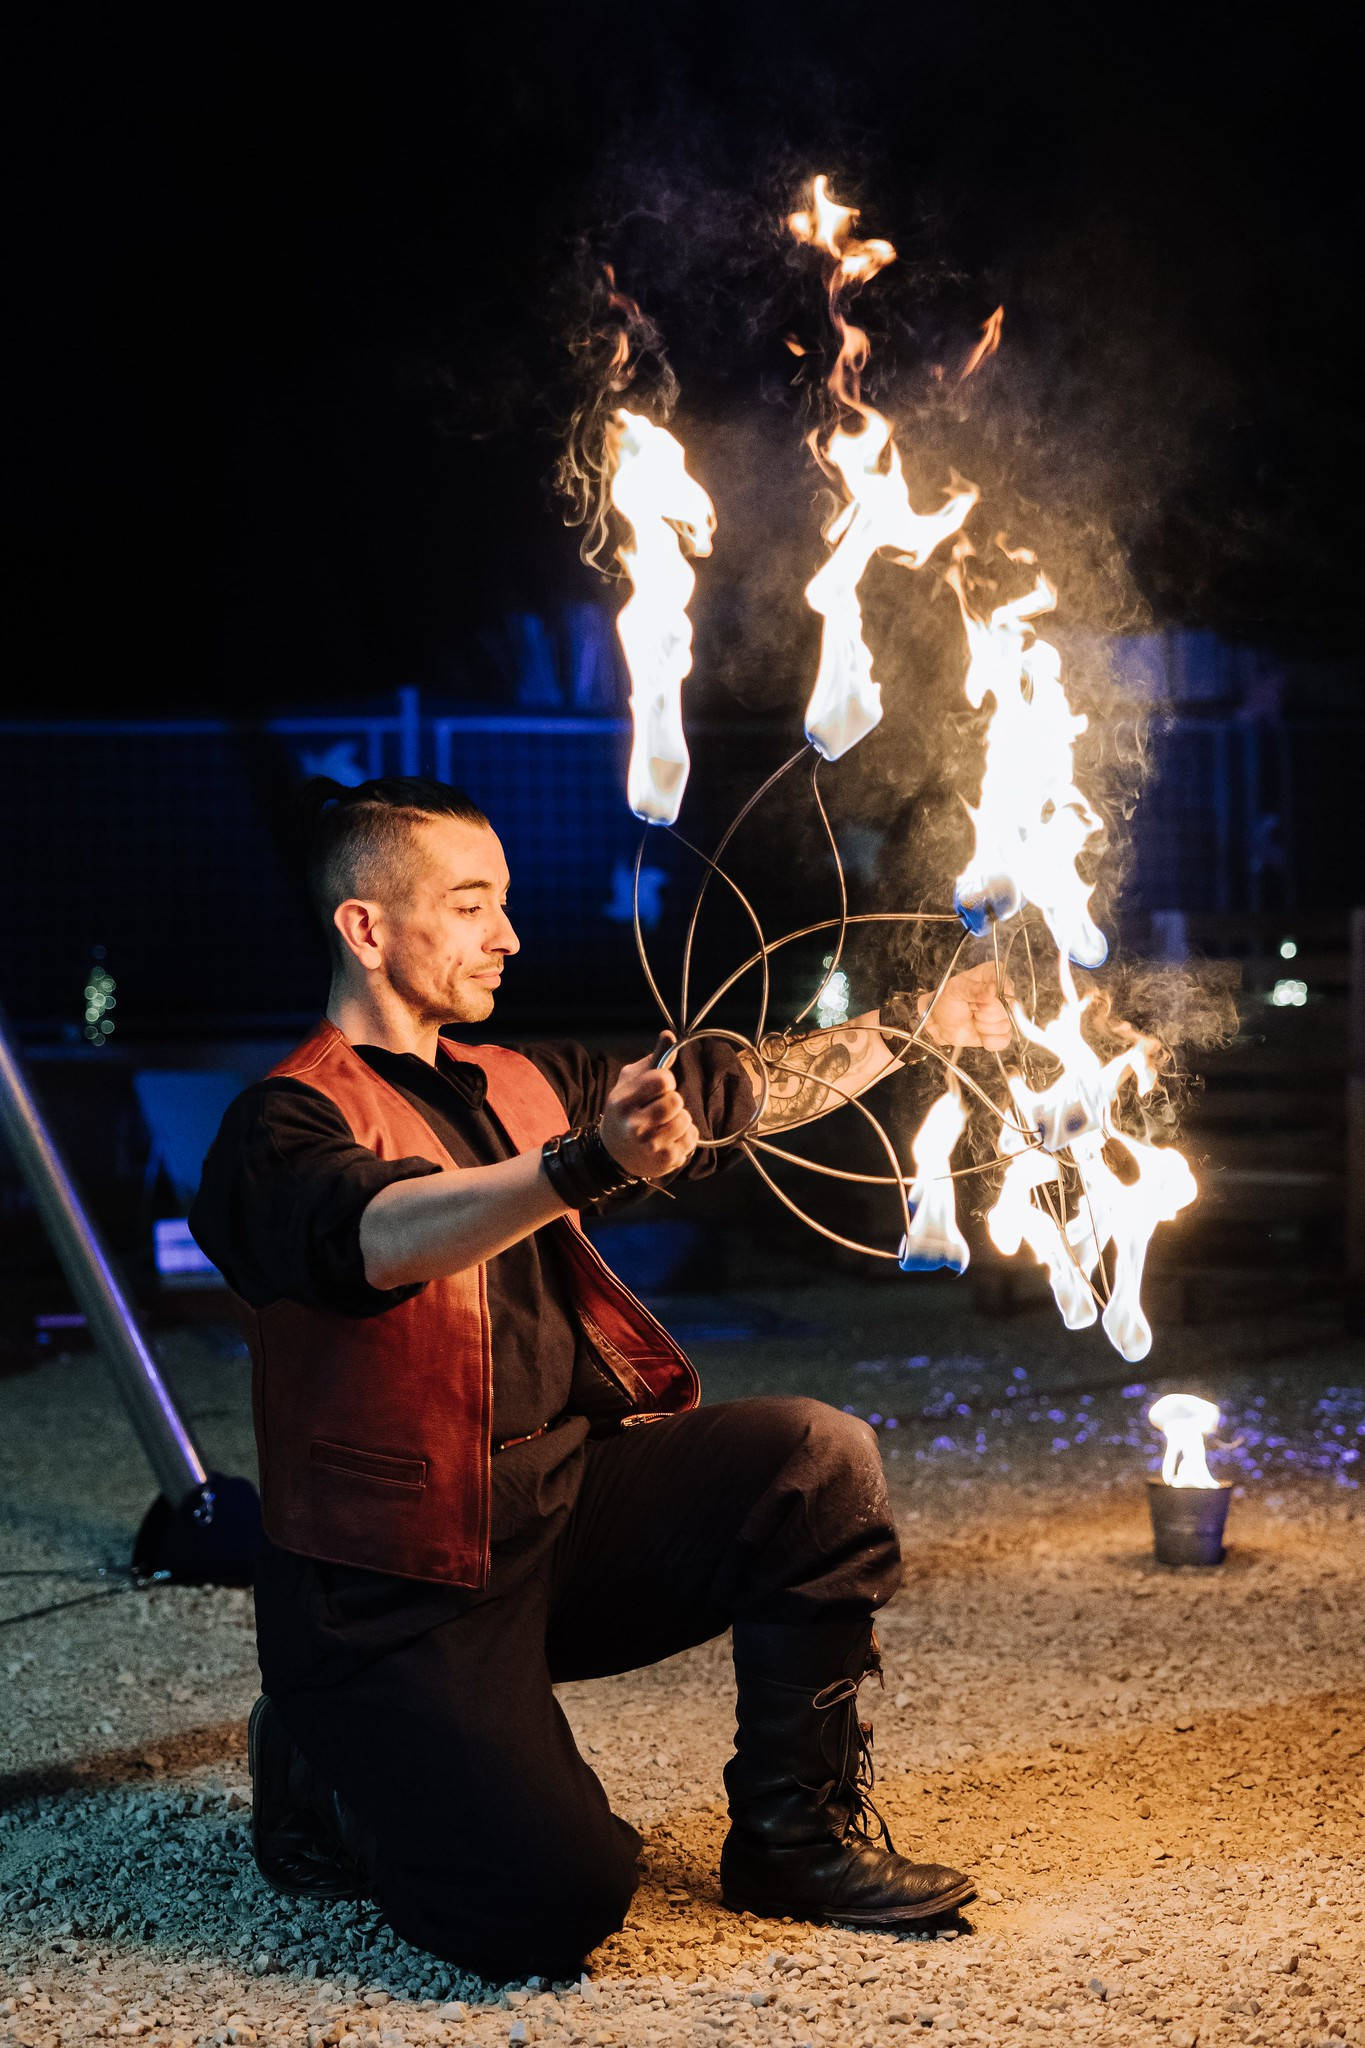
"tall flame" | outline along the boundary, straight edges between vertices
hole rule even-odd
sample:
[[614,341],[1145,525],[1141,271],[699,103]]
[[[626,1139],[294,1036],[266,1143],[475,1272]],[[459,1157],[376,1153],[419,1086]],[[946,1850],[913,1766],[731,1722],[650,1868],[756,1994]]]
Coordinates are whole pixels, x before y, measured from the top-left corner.
[[871,350],[866,333],[847,318],[843,302],[848,289],[865,283],[896,258],[893,246],[882,239],[859,240],[853,233],[858,211],[835,202],[823,174],[814,179],[811,207],[788,216],[791,233],[829,258],[828,289],[830,316],[839,338],[839,353],[827,383],[838,404],[854,420],[813,441],[818,457],[842,485],[846,503],[825,534],[830,555],[805,589],[806,600],[823,621],[819,666],[805,718],[806,737],[826,760],[837,760],[880,722],[883,702],[864,637],[859,585],[874,554],[887,550],[902,567],[920,568],[942,542],[957,532],[978,498],[974,487],[959,489],[935,515],[917,514],[911,506],[900,457],[889,422],[862,399],[861,376]]
[[633,591],[617,618],[617,627],[630,676],[633,737],[626,788],[631,811],[644,822],[670,824],[676,822],[690,766],[682,719],[682,684],[692,667],[692,627],[686,610],[696,582],[688,557],[709,555],[716,521],[711,499],[687,471],[684,451],[672,434],[641,415],[620,407],[607,437],[611,503],[629,524],[632,537],[618,552]]
[[[1140,1097],[1155,1085],[1159,1047],[1136,1033],[1129,1047],[1105,1064],[1084,1034],[1084,1020],[1092,998],[1078,995],[1070,963],[1096,968],[1107,958],[1107,944],[1089,911],[1093,887],[1079,872],[1078,859],[1101,828],[1101,818],[1075,780],[1074,748],[1088,721],[1069,705],[1058,649],[1038,634],[1034,621],[1055,607],[1055,591],[1040,571],[1027,592],[982,616],[970,604],[963,565],[965,544],[946,575],[959,600],[969,657],[963,689],[974,710],[991,703],[979,801],[967,807],[976,833],[973,854],[955,884],[955,903],[968,928],[980,934],[1032,904],[1040,911],[1057,946],[1061,1007],[1044,1025],[1016,1003],[1012,1014],[1021,1039],[1048,1056],[1056,1071],[1042,1087],[1014,1073],[1009,1085],[1020,1128],[1005,1124],[1000,1149],[1007,1166],[987,1227],[997,1248],[1011,1256],[1026,1243],[1044,1268],[1067,1327],[1081,1328],[1099,1319],[1112,1344],[1130,1362],[1146,1356],[1153,1338],[1139,1298],[1146,1252],[1157,1225],[1176,1216],[1198,1194],[1194,1177],[1178,1150],[1151,1145],[1119,1127],[1115,1107],[1122,1083],[1131,1076]],[[1036,557],[1022,549],[1005,553],[1036,568]]]
[[916,1173],[907,1193],[912,1210],[909,1232],[903,1237],[898,1256],[903,1271],[930,1270],[946,1266],[961,1274],[969,1264],[970,1250],[957,1224],[955,1209],[955,1183],[950,1176],[950,1159],[967,1121],[956,1079],[950,1075],[947,1090],[930,1107],[911,1146]]
[[[1035,905],[1057,945],[1060,1009],[1042,1025],[1016,1003],[1013,1017],[1028,1063],[1007,1076],[1010,1100],[998,1146],[1005,1173],[988,1224],[997,1249],[1012,1255],[1026,1244],[1044,1266],[1066,1324],[1079,1329],[1100,1320],[1110,1341],[1130,1361],[1146,1355],[1153,1337],[1140,1300],[1143,1264],[1154,1229],[1195,1199],[1197,1185],[1183,1156],[1120,1128],[1117,1104],[1127,1081],[1141,1097],[1155,1086],[1160,1047],[1137,1033],[1117,1057],[1103,1062],[1083,1029],[1091,998],[1078,994],[1071,967],[1098,968],[1109,950],[1090,909],[1094,886],[1081,873],[1082,858],[1103,827],[1098,811],[1076,781],[1075,748],[1089,721],[1069,703],[1060,651],[1036,626],[1057,601],[1032,552],[997,543],[1010,560],[1033,568],[1032,587],[983,615],[970,600],[964,563],[972,548],[964,536],[946,576],[958,599],[967,644],[966,697],[973,709],[990,708],[978,801],[967,806],[974,830],[974,851],[955,884],[955,903],[969,930],[980,935]],[[838,204],[820,176],[808,206],[788,219],[793,235],[826,256],[829,311],[840,345],[828,382],[842,418],[814,449],[843,490],[844,506],[827,531],[828,557],[805,591],[823,622],[820,663],[806,718],[807,738],[828,759],[837,759],[879,722],[883,707],[863,629],[858,587],[873,556],[884,550],[905,566],[920,566],[963,524],[976,501],[975,489],[962,489],[934,516],[913,512],[891,426],[861,395],[869,338],[846,317],[846,298],[896,258],[890,243],[856,237],[857,210]],[[930,1109],[914,1141],[913,1216],[899,1254],[903,1267],[967,1263],[949,1161],[966,1119],[955,1084]],[[998,350],[1004,309],[995,309],[958,376],[961,384]],[[1032,1078],[1039,1059],[1049,1077],[1041,1086]]]
[[[1198,1193],[1181,1153],[1151,1144],[1120,1123],[1121,1098],[1150,1094],[1162,1055],[1156,1041],[1129,1030],[1126,1047],[1106,1062],[1085,1034],[1092,996],[1079,993],[1071,967],[1098,968],[1108,955],[1080,866],[1103,821],[1076,779],[1075,748],[1088,723],[1069,703],[1060,652],[1037,628],[1057,597],[1030,550],[999,545],[1007,558],[1034,570],[1031,588],[982,614],[968,591],[964,536],[945,575],[958,600],[966,641],[965,697],[973,709],[990,708],[978,801],[968,805],[974,849],[955,886],[956,907],[970,931],[981,934],[1036,907],[1058,948],[1059,1007],[1044,1023],[1015,1002],[1012,1014],[1021,1057],[1001,1073],[1008,1090],[997,1148],[1002,1180],[987,1222],[993,1243],[1008,1256],[1027,1246],[1044,1268],[1068,1328],[1096,1322],[1126,1359],[1145,1357],[1153,1338],[1139,1298],[1146,1252],[1158,1223],[1173,1219]],[[847,317],[847,298],[896,259],[890,242],[856,236],[857,210],[839,203],[819,176],[807,206],[789,216],[791,234],[826,258],[828,303],[839,351],[828,379],[836,421],[810,441],[819,462],[842,489],[843,504],[826,531],[827,556],[804,593],[822,622],[820,658],[805,721],[808,740],[826,760],[837,760],[880,722],[883,702],[864,634],[859,587],[875,554],[915,569],[963,527],[979,493],[962,485],[935,514],[914,511],[891,425],[861,394],[869,337]],[[682,685],[691,669],[692,556],[709,554],[716,520],[710,498],[688,472],[682,447],[664,428],[621,406],[611,417],[606,446],[610,501],[631,529],[619,556],[632,588],[617,623],[630,674],[634,732],[627,789],[632,810],[646,823],[675,821],[690,767],[682,720]],[[957,1224],[951,1158],[967,1122],[955,1063],[945,1093],[930,1107],[914,1139],[909,1224],[898,1255],[904,1269],[968,1266],[968,1246]],[[1194,1403],[1213,1417],[1167,1451],[1171,1484],[1210,1485],[1198,1430],[1217,1422],[1210,1404]],[[957,378],[960,385],[999,349],[1004,310],[996,308]],[[612,363],[612,404],[627,375],[629,348],[619,337]]]
[[1092,888],[1078,874],[1076,860],[1102,823],[1074,780],[1074,742],[1088,728],[1086,717],[1072,712],[1063,684],[1061,658],[1054,645],[1038,637],[1031,621],[1055,607],[1056,594],[1041,572],[1029,592],[981,617],[970,606],[960,561],[946,573],[961,608],[970,657],[964,687],[969,704],[979,710],[989,695],[993,702],[979,803],[967,806],[975,827],[975,849],[955,886],[955,902],[967,925],[978,933],[1016,913],[1028,901],[1040,908],[1060,948],[1081,966],[1098,967],[1107,957],[1107,943],[1088,912]]
[[1164,1483],[1173,1487],[1213,1489],[1218,1486],[1207,1465],[1204,1437],[1218,1426],[1220,1414],[1215,1404],[1197,1396],[1171,1393],[1158,1399],[1148,1411],[1148,1420],[1163,1432],[1166,1439],[1161,1476]]

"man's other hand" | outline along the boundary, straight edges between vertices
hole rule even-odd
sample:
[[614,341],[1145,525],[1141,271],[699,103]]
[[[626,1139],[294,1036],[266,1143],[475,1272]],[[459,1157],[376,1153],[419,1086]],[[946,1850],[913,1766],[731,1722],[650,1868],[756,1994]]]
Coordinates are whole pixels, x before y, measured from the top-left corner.
[[1014,990],[1006,978],[1001,989],[998,985],[995,965],[988,961],[949,977],[931,1011],[929,993],[919,996],[918,1006],[921,1017],[928,1011],[925,1035],[941,1046],[979,1047],[1002,1053],[1011,1043],[1012,1023],[1001,996],[1012,997]]
[[623,1068],[608,1098],[600,1123],[600,1136],[612,1158],[626,1173],[641,1179],[658,1180],[683,1167],[696,1149],[698,1130],[681,1097],[672,1069],[662,1069],[655,1063],[673,1041],[672,1033],[663,1033],[651,1055]]

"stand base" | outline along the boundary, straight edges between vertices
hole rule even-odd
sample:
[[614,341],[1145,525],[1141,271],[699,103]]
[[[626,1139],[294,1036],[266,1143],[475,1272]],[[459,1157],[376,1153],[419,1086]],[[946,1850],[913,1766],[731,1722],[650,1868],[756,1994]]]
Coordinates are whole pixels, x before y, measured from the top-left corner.
[[246,1479],[210,1472],[206,1484],[190,1493],[176,1508],[159,1494],[142,1521],[133,1549],[132,1568],[141,1576],[165,1575],[173,1584],[247,1586],[253,1582],[255,1557],[262,1537],[260,1503],[255,1487]]

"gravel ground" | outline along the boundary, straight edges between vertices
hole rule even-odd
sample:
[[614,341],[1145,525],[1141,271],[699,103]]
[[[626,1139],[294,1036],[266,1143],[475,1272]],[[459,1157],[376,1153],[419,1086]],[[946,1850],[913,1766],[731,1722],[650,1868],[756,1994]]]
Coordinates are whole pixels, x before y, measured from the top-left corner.
[[[669,1304],[714,1400],[748,1391],[809,1391],[872,1418],[881,1432],[907,1554],[906,1586],[883,1618],[886,1690],[874,1700],[881,1802],[899,1845],[976,1872],[982,1899],[953,1935],[896,1939],[725,1914],[714,1874],[725,1823],[719,1783],[733,1721],[725,1643],[619,1679],[564,1688],[565,1707],[618,1807],[646,1832],[648,1875],[630,1920],[578,1985],[485,1986],[390,1940],[368,1907],[301,1910],[263,1888],[248,1857],[244,1723],[256,1687],[249,1594],[172,1588],[128,1593],[58,1570],[126,1559],[149,1483],[96,1359],[79,1356],[0,1384],[0,1495],[8,1574],[3,1613],[98,1596],[0,1629],[6,1708],[0,1746],[0,2042],[323,2043],[349,2048],[405,2043],[820,2044],[880,2048],[922,2036],[985,2043],[1043,2034],[1087,2042],[1365,2044],[1365,1362],[1322,1313],[1238,1315],[1235,1295],[1208,1327],[1162,1330],[1142,1380],[1091,1334],[1067,1338],[1048,1315],[974,1321],[963,1289],[833,1285],[805,1292]],[[1153,1395],[1173,1385],[1211,1394],[1225,1409],[1219,1469],[1238,1480],[1222,1570],[1174,1573],[1151,1563],[1143,1480],[1156,1448],[1142,1419]],[[171,1339],[169,1365],[215,1464],[251,1470],[246,1369],[235,1344]]]

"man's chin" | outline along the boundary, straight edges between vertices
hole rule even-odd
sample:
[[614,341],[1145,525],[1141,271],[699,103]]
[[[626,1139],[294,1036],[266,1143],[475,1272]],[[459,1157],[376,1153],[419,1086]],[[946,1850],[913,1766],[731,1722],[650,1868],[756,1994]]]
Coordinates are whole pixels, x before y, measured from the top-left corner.
[[460,987],[457,1000],[458,1004],[452,1021],[463,1023],[476,1023],[484,1020],[491,1015],[495,1006],[497,984],[491,986],[472,983]]

